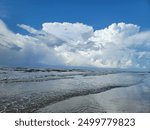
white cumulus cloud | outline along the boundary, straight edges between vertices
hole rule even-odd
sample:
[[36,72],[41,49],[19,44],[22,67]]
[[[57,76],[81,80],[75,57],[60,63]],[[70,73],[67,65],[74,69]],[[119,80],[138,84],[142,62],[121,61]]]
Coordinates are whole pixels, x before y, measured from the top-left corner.
[[27,25],[22,24],[17,26],[27,31],[29,35],[24,35],[19,33],[15,33],[7,28],[6,24],[0,19],[0,65],[31,66],[41,66],[45,65],[62,66],[83,66],[98,67],[121,68],[150,68],[150,31],[140,31],[140,27],[136,25],[132,24],[120,23],[115,23],[103,29],[98,30],[94,30],[93,27],[80,23],[66,23],[68,22],[60,23],[56,22],[52,23],[43,23],[40,30],[35,29]]

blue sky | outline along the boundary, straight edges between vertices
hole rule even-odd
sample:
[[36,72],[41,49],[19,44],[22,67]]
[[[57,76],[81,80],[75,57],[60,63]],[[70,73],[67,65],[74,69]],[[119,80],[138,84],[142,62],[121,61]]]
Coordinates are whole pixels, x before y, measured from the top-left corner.
[[150,0],[0,0],[0,65],[9,66],[30,66],[34,67],[39,66],[64,66],[95,67],[118,68],[150,68]]
[[21,31],[15,26],[19,23],[20,24],[26,24],[36,28],[41,28],[41,24],[45,22],[81,22],[90,25],[94,27],[94,29],[98,29],[103,28],[115,22],[120,22],[131,23],[136,24],[142,27],[142,29],[146,29],[150,28],[150,4],[149,0],[0,0],[0,12],[2,12],[0,16],[1,19],[5,21],[10,28],[14,31]]

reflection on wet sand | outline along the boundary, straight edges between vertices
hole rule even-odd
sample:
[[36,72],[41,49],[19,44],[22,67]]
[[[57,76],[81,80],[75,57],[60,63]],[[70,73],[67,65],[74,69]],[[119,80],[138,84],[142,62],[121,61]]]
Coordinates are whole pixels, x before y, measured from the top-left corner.
[[37,112],[52,112],[56,113],[63,112],[74,112],[72,113],[81,112],[106,112],[110,113],[115,112],[124,112],[128,113],[141,112],[139,113],[146,112],[150,112],[150,87],[143,84],[139,84],[141,85],[131,86],[132,87],[118,88],[112,89],[108,91],[96,94],[90,94],[90,95],[74,97],[67,100],[61,101],[57,103],[50,105],[44,108],[38,110]]

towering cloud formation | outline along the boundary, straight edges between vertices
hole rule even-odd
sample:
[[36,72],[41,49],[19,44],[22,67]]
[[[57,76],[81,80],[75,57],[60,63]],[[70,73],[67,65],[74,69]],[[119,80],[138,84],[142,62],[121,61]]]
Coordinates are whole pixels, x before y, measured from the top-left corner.
[[140,27],[136,25],[132,24],[118,23],[114,23],[108,27],[103,29],[94,31],[93,27],[80,23],[44,23],[41,30],[37,30],[29,26],[25,25],[17,25],[21,28],[28,31],[29,35],[23,35],[19,33],[14,33],[8,29],[4,22],[0,20],[0,65],[31,66],[55,65],[73,66],[82,66],[118,68],[150,68],[150,31],[140,31]]

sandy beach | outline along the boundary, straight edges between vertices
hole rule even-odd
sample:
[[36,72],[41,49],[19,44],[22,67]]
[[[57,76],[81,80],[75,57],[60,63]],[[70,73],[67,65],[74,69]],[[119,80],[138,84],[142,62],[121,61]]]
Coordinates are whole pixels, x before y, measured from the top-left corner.
[[116,71],[108,70],[99,71],[79,70],[60,70],[40,69],[18,68],[20,69],[4,68],[0,70],[0,112],[8,113],[13,112],[17,113],[21,113],[28,112],[26,113],[35,112],[43,113],[48,112],[54,112],[58,113],[62,112],[73,113],[79,112],[83,113],[88,112],[109,112],[107,113],[116,112],[140,112],[138,113],[146,112],[150,112],[150,76],[149,72],[129,72],[114,70]]

